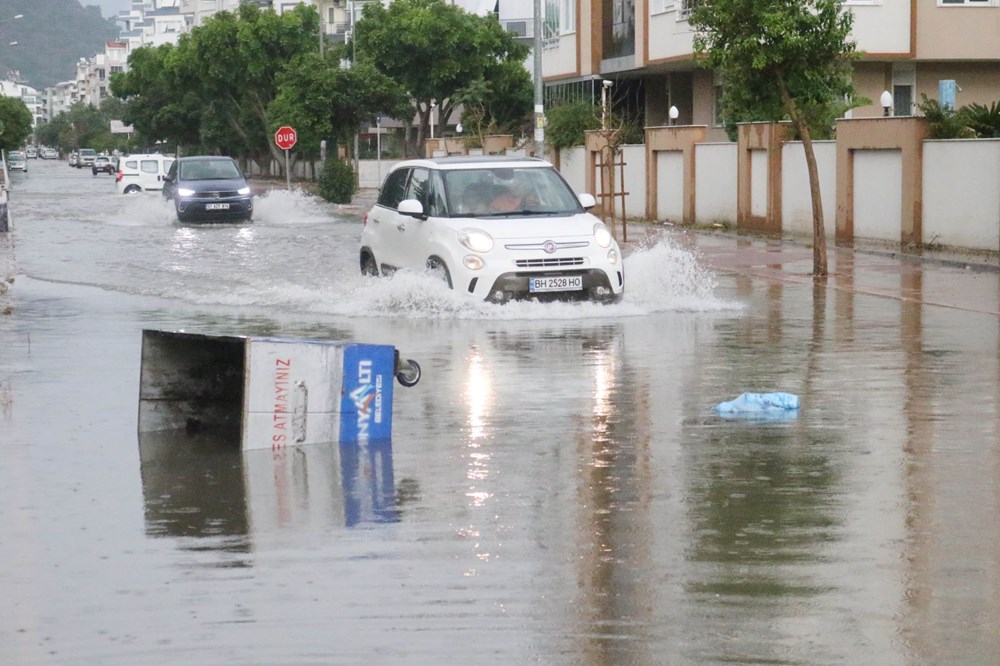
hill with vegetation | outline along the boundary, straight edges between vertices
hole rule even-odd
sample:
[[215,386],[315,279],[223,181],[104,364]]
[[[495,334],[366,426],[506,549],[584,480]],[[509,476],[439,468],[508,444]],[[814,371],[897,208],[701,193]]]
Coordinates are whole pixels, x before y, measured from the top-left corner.
[[[80,58],[88,58],[104,50],[104,43],[118,35],[118,29],[113,20],[103,17],[99,7],[93,6],[83,7],[79,0],[5,0],[0,6],[0,78],[12,79],[11,71],[19,74],[19,81],[40,90],[57,83],[75,78],[76,64]],[[18,14],[23,16],[19,19],[12,19]]]

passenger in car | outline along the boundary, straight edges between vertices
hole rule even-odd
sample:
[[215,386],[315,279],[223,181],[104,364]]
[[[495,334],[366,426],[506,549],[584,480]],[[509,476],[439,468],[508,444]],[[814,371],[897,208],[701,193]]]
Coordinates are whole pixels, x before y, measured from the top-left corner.
[[473,215],[479,213],[483,213],[488,211],[493,197],[493,190],[492,186],[484,182],[476,182],[467,186],[463,192],[459,204],[459,213],[467,215]]

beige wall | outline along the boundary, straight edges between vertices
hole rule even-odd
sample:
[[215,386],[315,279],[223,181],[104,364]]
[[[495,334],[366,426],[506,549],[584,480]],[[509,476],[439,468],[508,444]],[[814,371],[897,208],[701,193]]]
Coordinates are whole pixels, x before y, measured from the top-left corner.
[[[916,71],[917,75],[917,88],[914,101],[919,104],[921,100],[921,92],[932,99],[937,99],[939,93],[938,84],[941,79],[955,79],[961,90],[956,95],[956,106],[959,107],[974,103],[988,105],[1000,100],[1000,63],[964,63],[953,65],[942,63],[918,63]],[[1000,42],[1000,31],[993,38]],[[1000,15],[1000,7],[995,11]]]
[[849,8],[854,12],[854,24],[851,36],[857,43],[858,49],[872,55],[885,54],[908,54],[911,50],[911,33],[910,28],[911,8],[909,0],[889,0],[877,5],[853,5]]
[[1000,59],[1000,7],[968,7],[964,6],[938,7],[937,0],[917,0],[916,58],[929,60],[938,59]]
[[878,62],[876,63],[859,63],[855,65],[852,83],[858,95],[869,99],[871,103],[852,110],[851,117],[857,118],[881,116],[883,112],[879,104],[880,94],[887,89],[891,90],[892,81],[891,74],[891,64]]

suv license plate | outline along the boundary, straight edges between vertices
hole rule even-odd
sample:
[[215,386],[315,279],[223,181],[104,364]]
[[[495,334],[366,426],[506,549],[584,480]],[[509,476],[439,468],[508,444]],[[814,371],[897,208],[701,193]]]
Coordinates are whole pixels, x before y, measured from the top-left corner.
[[206,210],[229,210],[229,203],[207,203],[206,206]]
[[551,277],[529,278],[529,291],[533,293],[542,292],[573,291],[580,290],[583,288],[581,276],[569,276],[565,277]]

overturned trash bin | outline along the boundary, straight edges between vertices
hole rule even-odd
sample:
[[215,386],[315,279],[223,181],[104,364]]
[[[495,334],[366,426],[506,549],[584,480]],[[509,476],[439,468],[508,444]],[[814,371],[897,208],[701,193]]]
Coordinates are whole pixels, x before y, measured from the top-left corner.
[[152,330],[143,330],[138,425],[139,433],[171,430],[212,431],[227,439],[237,440],[243,450],[282,448],[289,445],[329,442],[358,442],[391,438],[394,377],[405,387],[418,383],[421,369],[414,360],[401,361],[394,346],[365,344],[355,342],[210,335]]

